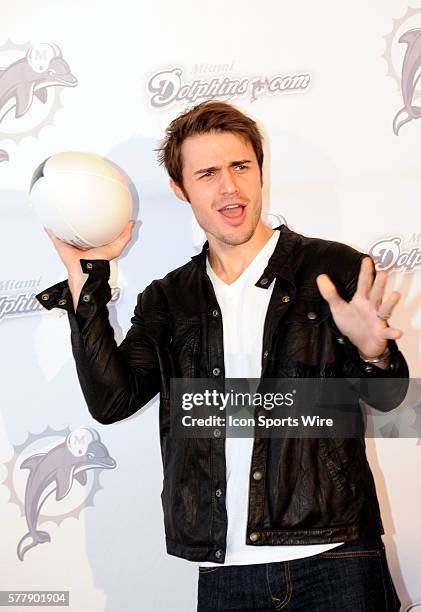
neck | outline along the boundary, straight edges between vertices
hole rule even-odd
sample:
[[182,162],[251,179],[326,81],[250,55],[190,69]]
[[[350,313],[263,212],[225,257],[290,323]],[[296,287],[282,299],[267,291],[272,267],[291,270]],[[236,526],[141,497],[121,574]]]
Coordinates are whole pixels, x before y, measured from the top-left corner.
[[247,242],[237,245],[228,245],[212,239],[212,236],[207,237],[209,244],[209,259],[211,267],[217,276],[227,284],[234,282],[248,266],[257,254],[264,246],[274,233],[274,230],[267,226],[260,220],[253,235]]

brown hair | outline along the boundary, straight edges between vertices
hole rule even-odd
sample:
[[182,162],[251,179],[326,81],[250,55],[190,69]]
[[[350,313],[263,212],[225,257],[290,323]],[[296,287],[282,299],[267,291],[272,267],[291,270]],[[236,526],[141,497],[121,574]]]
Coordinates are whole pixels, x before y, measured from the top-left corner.
[[182,163],[181,146],[184,140],[190,136],[208,133],[214,131],[219,132],[224,131],[240,135],[251,143],[257,159],[260,171],[261,182],[262,184],[263,146],[262,148],[263,137],[254,121],[229,103],[213,100],[206,100],[182,113],[175,118],[166,129],[165,136],[157,150],[159,164],[164,165],[169,175],[180,188],[184,191],[182,176]]

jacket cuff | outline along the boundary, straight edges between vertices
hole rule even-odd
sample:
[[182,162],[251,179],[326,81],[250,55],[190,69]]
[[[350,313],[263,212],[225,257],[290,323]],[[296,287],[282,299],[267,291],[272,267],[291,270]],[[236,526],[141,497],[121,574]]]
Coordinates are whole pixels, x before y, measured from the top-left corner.
[[48,310],[50,310],[55,307],[67,310],[72,297],[68,286],[68,279],[61,281],[54,285],[45,289],[41,292],[35,295],[35,297],[42,306]]
[[388,367],[384,368],[379,367],[375,364],[368,363],[361,359],[357,347],[351,342],[349,338],[341,333],[332,319],[330,321],[333,333],[342,353],[344,362],[344,376],[354,378],[395,378],[408,377],[409,373],[406,361],[394,340],[387,340],[387,345],[390,350]]
[[89,274],[91,276],[99,277],[108,279],[110,275],[110,263],[108,260],[90,259],[80,259],[80,263],[82,271]]
[[[80,265],[83,272],[89,275],[82,288],[79,300],[78,310],[81,303],[88,304],[91,300],[91,295],[104,281],[108,281],[110,274],[110,264],[108,260],[80,259]],[[67,278],[47,288],[34,296],[42,306],[48,310],[56,307],[65,310],[74,314],[73,300]]]

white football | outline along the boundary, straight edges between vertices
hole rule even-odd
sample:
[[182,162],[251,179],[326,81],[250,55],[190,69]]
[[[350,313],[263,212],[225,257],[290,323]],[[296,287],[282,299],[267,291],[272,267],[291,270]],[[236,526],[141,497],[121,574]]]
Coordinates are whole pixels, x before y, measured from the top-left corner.
[[30,205],[44,226],[51,229],[56,236],[66,242],[79,248],[84,249],[105,245],[114,240],[122,231],[132,216],[133,208],[133,200],[128,180],[115,164],[96,154],[70,151],[53,155],[38,166],[33,175],[30,187]]

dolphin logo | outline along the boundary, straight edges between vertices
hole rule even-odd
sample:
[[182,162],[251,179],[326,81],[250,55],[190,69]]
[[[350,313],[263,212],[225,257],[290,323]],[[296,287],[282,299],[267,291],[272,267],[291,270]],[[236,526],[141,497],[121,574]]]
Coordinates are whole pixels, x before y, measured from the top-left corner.
[[[56,501],[63,499],[70,492],[75,478],[82,486],[87,484],[87,470],[94,469],[112,469],[116,467],[116,462],[109,454],[107,449],[100,439],[98,432],[92,428],[80,428],[67,436],[65,441],[55,446],[46,453],[34,454],[21,463],[20,469],[30,469],[25,491],[25,515],[28,528],[28,532],[22,537],[17,546],[17,556],[22,561],[26,552],[39,544],[51,541],[50,535],[45,531],[37,530],[37,523],[41,508],[50,494],[56,491]],[[24,546],[26,540],[30,541]]]
[[263,78],[258,78],[254,80],[253,80],[251,84],[251,94],[250,101],[252,102],[256,100],[259,93],[267,88],[267,79]]
[[[417,28],[406,31],[399,39],[398,43],[406,43],[407,47],[404,58],[402,67],[401,86],[404,105],[398,112],[394,118],[393,123],[393,131],[397,136],[401,127],[412,120],[421,117],[421,107],[412,105],[412,102],[417,84],[421,75],[420,69],[421,63],[421,29]],[[404,118],[400,119],[403,114]]]
[[[35,97],[44,105],[47,101],[47,88],[55,86],[74,87],[78,84],[77,79],[73,76],[67,63],[63,58],[59,46],[52,44],[42,43],[27,50],[26,56],[14,62],[6,68],[0,68],[0,125],[4,118],[11,110],[15,108],[15,118],[18,119],[27,113],[31,106]],[[7,151],[0,149],[0,162],[10,160]]]

